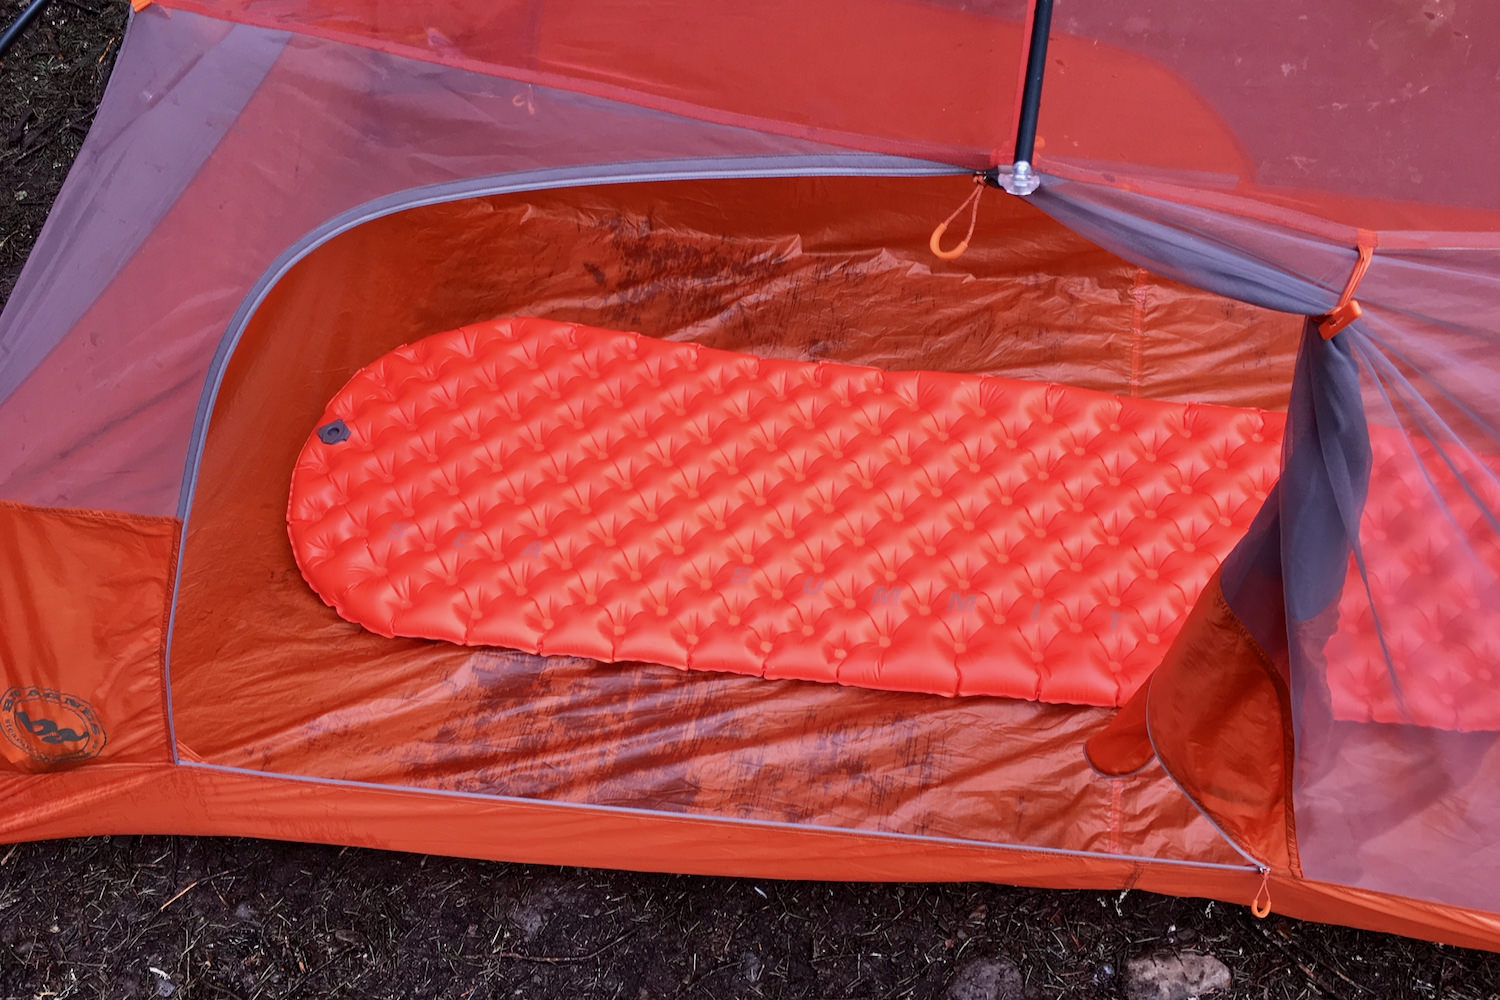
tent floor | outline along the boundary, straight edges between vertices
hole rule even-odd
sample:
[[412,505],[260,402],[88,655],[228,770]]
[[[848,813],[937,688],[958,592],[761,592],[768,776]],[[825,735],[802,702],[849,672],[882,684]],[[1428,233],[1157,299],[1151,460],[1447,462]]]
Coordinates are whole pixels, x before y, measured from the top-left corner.
[[176,738],[186,758],[260,772],[643,810],[1127,856],[1245,863],[1158,768],[1115,782],[1090,772],[1080,748],[1113,711],[984,697],[958,699],[647,667],[609,668],[587,660],[500,653],[414,639],[386,639],[339,619],[303,582],[286,536],[288,474],[326,404],[360,367],[405,342],[498,315],[527,315],[654,334],[763,358],[984,374],[1063,384],[1119,396],[1275,409],[1283,405],[1297,339],[1297,321],[1162,281],[1100,250],[1013,198],[985,204],[980,237],[957,267],[932,262],[927,234],[970,189],[965,178],[809,179],[632,185],[487,198],[426,207],[359,226],[310,254],[270,291],[231,357],[209,426],[185,538],[170,665]]

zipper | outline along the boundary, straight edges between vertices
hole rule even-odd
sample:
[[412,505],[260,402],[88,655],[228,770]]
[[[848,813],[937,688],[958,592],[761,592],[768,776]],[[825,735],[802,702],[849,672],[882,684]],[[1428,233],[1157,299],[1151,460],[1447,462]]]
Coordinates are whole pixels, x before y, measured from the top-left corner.
[[1193,806],[1217,834],[1261,876],[1258,890],[1250,905],[1251,913],[1258,918],[1264,918],[1271,912],[1270,879],[1272,868],[1268,863],[1257,858],[1226,832],[1220,824],[1179,779],[1159,753],[1150,720],[1150,696],[1153,677],[1147,681],[1146,694],[1146,733],[1154,758],[1168,778],[1178,790]]

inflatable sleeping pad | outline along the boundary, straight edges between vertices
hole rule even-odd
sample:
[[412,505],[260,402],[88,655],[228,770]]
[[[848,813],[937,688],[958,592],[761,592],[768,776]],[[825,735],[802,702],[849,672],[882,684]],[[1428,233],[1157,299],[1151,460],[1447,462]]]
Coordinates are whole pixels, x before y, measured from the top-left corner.
[[295,465],[287,522],[297,562],[311,587],[343,617],[377,633],[573,656],[950,695],[993,695],[1090,705],[1118,705],[1150,674],[1221,558],[1243,533],[1276,476],[1282,416],[1258,411],[1125,398],[1074,388],[975,375],[894,371],[763,358],[539,319],[519,318],[468,326],[398,348],[357,373],[330,403]]

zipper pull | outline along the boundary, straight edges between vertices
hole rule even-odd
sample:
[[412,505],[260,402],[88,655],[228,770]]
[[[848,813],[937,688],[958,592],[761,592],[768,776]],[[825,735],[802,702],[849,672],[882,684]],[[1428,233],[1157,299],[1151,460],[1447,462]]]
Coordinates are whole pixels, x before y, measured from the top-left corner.
[[1263,919],[1271,913],[1271,897],[1269,885],[1270,867],[1261,866],[1262,879],[1258,891],[1250,907],[1252,914],[1259,919]]
[[[941,260],[948,261],[956,260],[965,253],[975,232],[980,197],[986,184],[986,175],[982,172],[975,172],[974,177],[975,186],[969,196],[942,222],[934,229],[929,242],[929,247],[932,253]],[[962,213],[965,208],[971,208],[968,231],[962,240],[950,250],[942,249],[941,242],[950,224]]]

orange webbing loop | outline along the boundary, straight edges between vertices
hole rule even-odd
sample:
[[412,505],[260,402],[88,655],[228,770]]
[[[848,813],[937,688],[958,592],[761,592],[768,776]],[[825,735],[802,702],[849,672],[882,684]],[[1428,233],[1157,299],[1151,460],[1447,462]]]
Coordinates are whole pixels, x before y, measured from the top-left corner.
[[1318,327],[1323,339],[1329,340],[1362,316],[1362,306],[1352,297],[1370,265],[1377,240],[1373,232],[1360,230],[1357,247],[1358,256],[1355,266],[1335,308],[1327,314],[1317,318]]
[[[934,229],[929,242],[929,248],[934,255],[944,261],[954,260],[962,256],[968,248],[975,231],[979,201],[985,181],[982,175],[976,174],[974,179],[975,187],[969,196],[941,223]],[[951,223],[966,207],[971,208],[968,232],[962,240],[951,250],[942,250],[941,241]]]
[[1270,868],[1262,868],[1262,881],[1250,908],[1253,915],[1259,919],[1263,919],[1271,913],[1271,898],[1269,886]]

